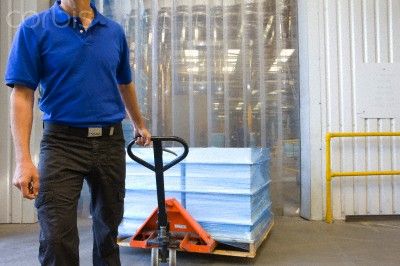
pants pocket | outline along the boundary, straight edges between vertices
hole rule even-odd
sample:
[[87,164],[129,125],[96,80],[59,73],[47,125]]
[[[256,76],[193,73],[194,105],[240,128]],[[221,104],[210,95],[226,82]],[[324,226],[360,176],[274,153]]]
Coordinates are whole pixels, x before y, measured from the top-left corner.
[[45,204],[49,202],[53,201],[53,192],[49,191],[41,191],[43,192],[39,192],[38,196],[35,200],[34,206],[38,209],[44,205]]

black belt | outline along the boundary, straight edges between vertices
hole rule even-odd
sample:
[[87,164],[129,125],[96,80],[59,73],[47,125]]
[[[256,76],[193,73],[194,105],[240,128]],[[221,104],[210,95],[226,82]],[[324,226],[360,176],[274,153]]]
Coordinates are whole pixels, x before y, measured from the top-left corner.
[[66,133],[67,134],[82,137],[90,137],[88,138],[99,137],[112,136],[114,135],[121,134],[122,130],[122,126],[121,123],[115,124],[115,125],[99,127],[76,127],[65,125],[52,123],[48,122],[44,122],[43,125],[44,129],[49,131]]

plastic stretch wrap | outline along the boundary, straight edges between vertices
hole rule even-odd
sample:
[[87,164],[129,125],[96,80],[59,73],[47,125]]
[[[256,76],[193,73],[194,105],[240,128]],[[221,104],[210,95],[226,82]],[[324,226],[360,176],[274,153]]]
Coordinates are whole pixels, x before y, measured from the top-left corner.
[[[156,191],[152,191],[148,190],[147,191],[137,190],[126,190],[125,202],[124,217],[129,218],[144,218],[148,217],[157,206],[157,196]],[[174,198],[181,202],[181,193],[171,192],[166,192],[166,198]]]
[[262,214],[258,220],[253,224],[237,224],[233,221],[230,223],[201,222],[199,222],[202,227],[217,240],[221,242],[229,242],[252,243],[258,239],[263,236],[264,232],[268,229],[269,226],[272,221],[273,215],[270,209],[270,205]]
[[255,193],[269,182],[269,172],[268,163],[265,161],[254,164],[218,164],[217,166],[214,164],[187,164],[185,170],[186,190],[189,191],[226,193],[245,194],[251,194]]
[[230,223],[251,225],[257,221],[265,209],[270,203],[269,190],[269,186],[267,185],[254,194],[228,194],[206,193],[186,193],[186,208],[189,212],[198,222],[205,221],[211,221],[221,223]]
[[[270,195],[269,160],[269,150],[260,148],[191,148],[188,157],[182,162],[164,173],[166,196],[176,198],[189,212],[216,240],[251,243],[266,229],[272,219]],[[127,158],[127,168],[126,191],[124,219],[118,231],[121,236],[133,235],[138,228],[157,206],[155,173]],[[153,162],[153,156],[152,149],[134,149],[134,153],[141,158],[151,163]],[[170,162],[175,156],[164,152],[164,163]],[[182,149],[177,148],[170,148],[180,155]]]

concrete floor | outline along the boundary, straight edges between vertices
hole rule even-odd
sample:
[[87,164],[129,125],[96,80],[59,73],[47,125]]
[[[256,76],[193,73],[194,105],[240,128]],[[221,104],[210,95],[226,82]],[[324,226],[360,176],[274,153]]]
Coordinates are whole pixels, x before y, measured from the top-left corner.
[[[178,265],[320,265],[400,265],[400,221],[384,222],[374,222],[352,223],[336,222],[332,225],[328,225],[322,222],[311,222],[292,217],[277,217],[275,225],[270,236],[259,249],[257,256],[254,260],[229,257],[201,255],[182,253],[178,253]],[[36,258],[38,246],[37,239],[38,225],[0,225],[0,266],[25,266],[39,265]],[[81,234],[81,265],[91,265],[91,241],[90,220],[79,220],[79,226]],[[149,251],[135,250],[128,248],[121,248],[121,255],[122,265],[149,265]]]

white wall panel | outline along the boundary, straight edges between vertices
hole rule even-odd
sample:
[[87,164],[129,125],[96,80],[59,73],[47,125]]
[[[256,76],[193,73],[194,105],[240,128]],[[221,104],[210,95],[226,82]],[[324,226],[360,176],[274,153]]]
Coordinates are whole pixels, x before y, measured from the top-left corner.
[[[313,88],[317,83],[309,83],[309,87],[301,87],[309,93],[309,98],[320,98],[321,106],[321,116],[310,113],[308,120],[320,123],[320,127],[314,127],[314,130],[321,130],[323,136],[328,132],[399,131],[400,107],[398,103],[400,96],[400,58],[399,54],[400,44],[399,34],[400,18],[400,2],[392,0],[319,0],[317,4],[299,4],[309,8],[306,14],[318,16],[318,23],[309,25],[306,38],[323,37],[303,51],[311,58],[317,58],[320,62],[321,68],[320,73],[301,73],[312,80],[321,80],[320,88]],[[335,219],[343,219],[345,215],[380,214],[400,214],[400,176],[372,176],[370,177],[346,177],[334,179],[332,189],[332,202]],[[399,157],[400,149],[399,138],[376,138],[336,139],[332,140],[332,167],[334,171],[398,170],[400,166]],[[303,173],[303,181],[310,179],[311,184],[325,184],[325,162],[315,166],[318,171]],[[323,147],[316,153],[311,153],[309,158],[302,158],[304,166],[309,161],[317,160],[325,155],[324,137],[319,141],[309,145]],[[321,208],[312,208],[311,214],[305,217],[313,219],[322,219],[325,213],[324,203]],[[311,196],[319,199],[325,197],[324,185],[316,192],[322,196]],[[300,11],[300,22],[305,19],[305,12]],[[310,59],[306,61],[303,56],[300,65],[309,64]],[[300,26],[300,36],[304,37]],[[310,126],[302,122],[302,127]],[[312,0],[299,2],[311,3]],[[309,137],[302,135],[303,140]],[[311,199],[311,205],[315,205]]]
[[[357,98],[356,89],[356,77],[355,66],[363,63],[367,58],[363,43],[364,43],[365,29],[363,26],[365,24],[364,19],[364,3],[361,1],[351,1],[350,5],[350,9],[352,16],[350,17],[351,21],[350,25],[351,31],[351,49],[352,53],[351,60],[352,85],[353,101]],[[354,214],[365,214],[367,210],[367,181],[365,177],[353,177],[354,181]],[[359,158],[366,158],[367,155],[366,150],[366,143],[364,139],[354,140],[354,147],[357,152],[355,155]],[[353,110],[354,131],[362,132],[366,131],[366,122],[362,119],[357,119],[357,113]],[[366,169],[367,165],[366,160],[355,160],[355,171],[362,171]]]
[[322,117],[325,117],[326,104],[322,102],[326,90],[321,90],[325,71],[324,58],[320,58],[320,51],[323,50],[321,39],[324,38],[324,34],[323,23],[320,23],[322,16],[315,15],[322,9],[322,1],[298,0],[299,29],[300,90],[301,144],[301,216],[310,219],[321,219],[324,200],[322,191],[325,183],[321,175],[324,171],[322,167],[324,157],[320,156],[323,143],[322,126]]
[[[1,81],[0,88],[0,121],[3,126],[0,132],[0,219],[0,223],[32,223],[36,221],[36,216],[32,201],[29,201],[22,198],[20,192],[12,186],[12,180],[15,163],[10,130],[9,113],[10,104],[9,103],[10,89],[6,87]],[[24,0],[18,1],[7,0],[0,3],[0,72],[2,82],[8,56],[9,50],[16,27],[24,16],[31,15],[37,11],[48,7],[48,1],[41,0],[33,1]],[[38,163],[38,148],[41,132],[40,114],[36,106],[35,112],[34,123],[31,145],[31,149],[34,162]]]
[[[373,176],[366,177],[367,181],[367,209],[366,214],[379,214],[379,204],[380,206],[379,197],[379,177]],[[378,169],[378,164],[379,166],[378,160],[379,152],[377,143],[378,138],[373,138],[367,139],[367,148],[366,146],[367,154],[367,170],[374,170]],[[378,131],[378,119],[367,119],[366,122],[367,122],[366,131]]]
[[[0,91],[0,117],[2,124],[4,130],[0,130],[0,151],[1,155],[0,166],[0,200],[1,204],[0,219],[1,223],[8,222],[8,218],[10,210],[9,206],[10,206],[9,178],[11,170],[10,167],[11,164],[10,159],[11,155],[10,144],[10,138],[8,116],[9,102],[8,100],[9,96],[8,91],[3,88],[3,85]],[[10,5],[11,5],[11,1],[1,1],[0,4],[0,48],[0,73],[4,73],[4,58],[6,58],[8,51],[8,41],[10,38],[10,33],[5,21],[6,15]]]

